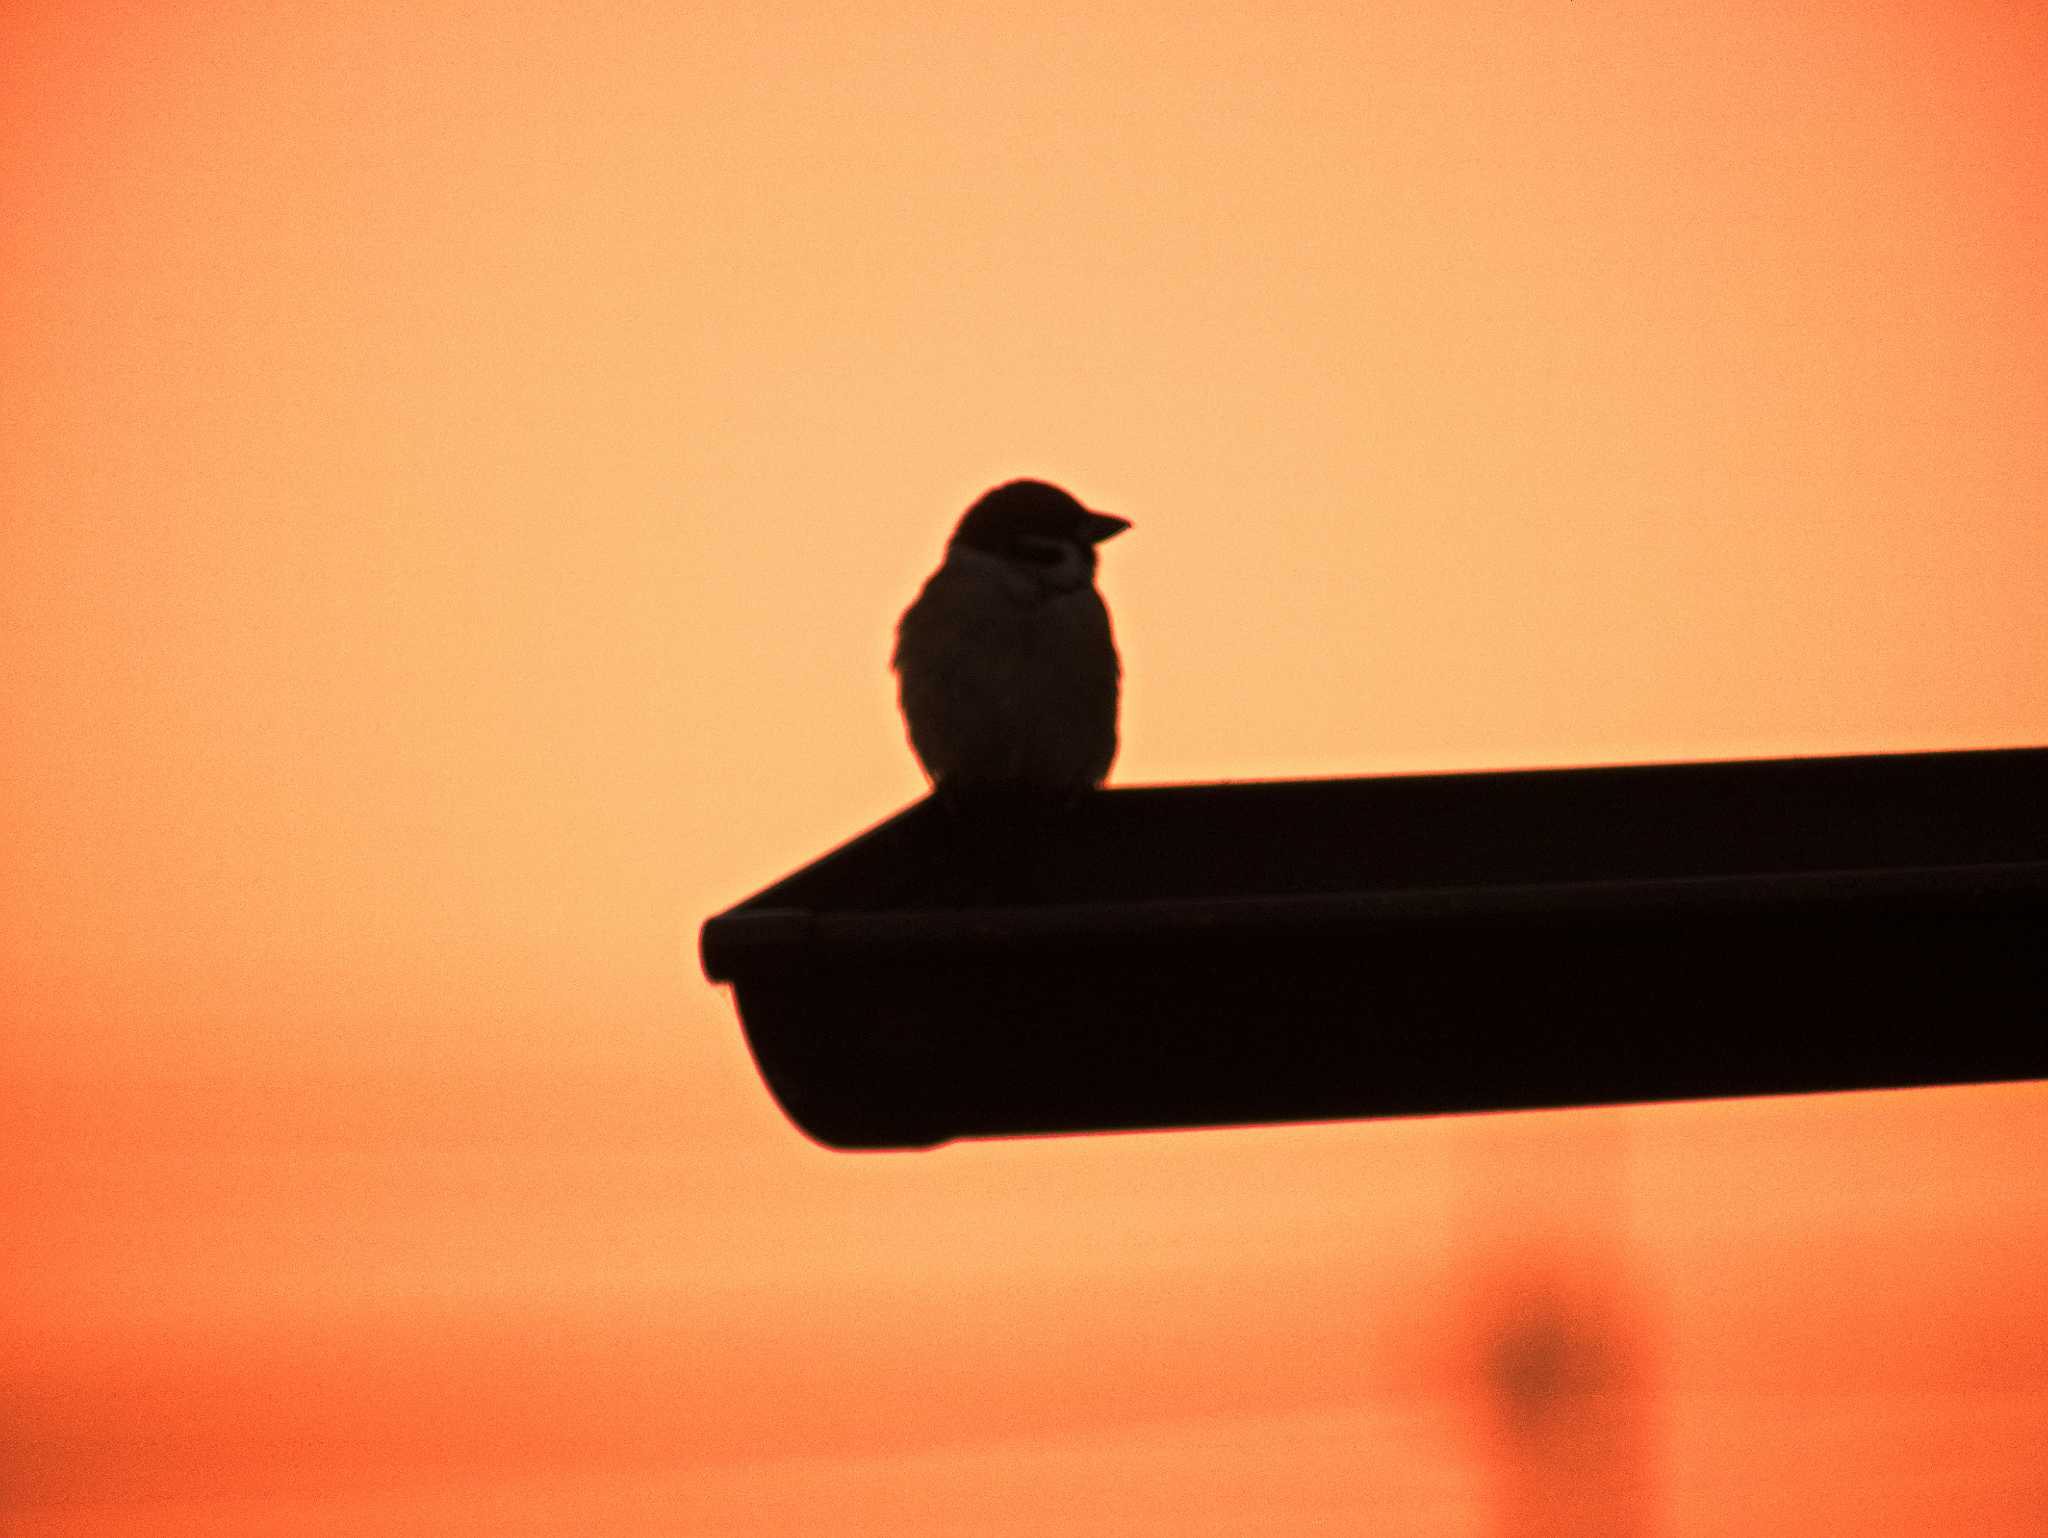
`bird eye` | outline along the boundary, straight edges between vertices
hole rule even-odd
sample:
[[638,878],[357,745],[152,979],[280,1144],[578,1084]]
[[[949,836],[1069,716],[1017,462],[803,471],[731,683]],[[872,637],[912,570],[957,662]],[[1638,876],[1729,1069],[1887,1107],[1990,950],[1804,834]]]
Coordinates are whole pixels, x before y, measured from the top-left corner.
[[1036,536],[1025,535],[1018,538],[1015,543],[1015,553],[1022,559],[1044,566],[1057,566],[1065,559],[1067,546],[1060,540]]

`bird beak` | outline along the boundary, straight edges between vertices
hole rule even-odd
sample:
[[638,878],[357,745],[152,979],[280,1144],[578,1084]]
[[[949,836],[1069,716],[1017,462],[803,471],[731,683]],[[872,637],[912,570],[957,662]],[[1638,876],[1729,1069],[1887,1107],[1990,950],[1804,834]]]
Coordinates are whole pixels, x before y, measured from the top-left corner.
[[1089,544],[1099,544],[1132,527],[1130,521],[1114,515],[1090,512],[1084,525],[1084,534]]

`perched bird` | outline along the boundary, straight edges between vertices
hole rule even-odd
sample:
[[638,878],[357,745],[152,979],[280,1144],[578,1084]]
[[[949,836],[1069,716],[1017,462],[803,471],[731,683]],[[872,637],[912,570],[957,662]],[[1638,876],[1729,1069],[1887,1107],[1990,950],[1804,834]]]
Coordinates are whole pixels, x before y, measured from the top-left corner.
[[989,490],[967,510],[951,536],[943,561],[899,621],[893,659],[910,743],[935,788],[950,797],[996,790],[1067,796],[1101,785],[1116,753],[1120,665],[1106,608],[1094,584],[1098,544],[1131,527],[1124,518],[1091,511],[1062,489],[1037,480],[1015,480]]

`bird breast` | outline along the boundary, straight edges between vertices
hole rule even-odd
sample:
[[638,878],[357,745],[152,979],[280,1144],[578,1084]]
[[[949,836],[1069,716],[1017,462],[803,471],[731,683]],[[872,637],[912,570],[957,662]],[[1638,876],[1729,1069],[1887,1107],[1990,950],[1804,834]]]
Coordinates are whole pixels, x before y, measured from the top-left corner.
[[1115,754],[1120,669],[1106,608],[1093,584],[1061,590],[1047,587],[1031,569],[973,549],[954,548],[900,623],[895,657],[904,712],[914,748],[935,782],[1010,782],[1058,787],[1100,784]]

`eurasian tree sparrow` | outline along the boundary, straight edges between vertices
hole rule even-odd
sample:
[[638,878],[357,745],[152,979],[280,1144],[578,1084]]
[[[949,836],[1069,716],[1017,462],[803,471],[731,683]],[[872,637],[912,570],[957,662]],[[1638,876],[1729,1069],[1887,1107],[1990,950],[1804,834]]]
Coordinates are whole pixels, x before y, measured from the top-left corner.
[[993,488],[968,508],[951,537],[943,561],[899,621],[892,664],[898,675],[901,707],[914,751],[938,791],[949,794],[996,790],[1068,795],[1101,785],[1116,753],[1120,667],[1108,614],[1094,581],[1098,544],[1129,528],[1128,520],[1091,511],[1055,485],[1019,479]]

